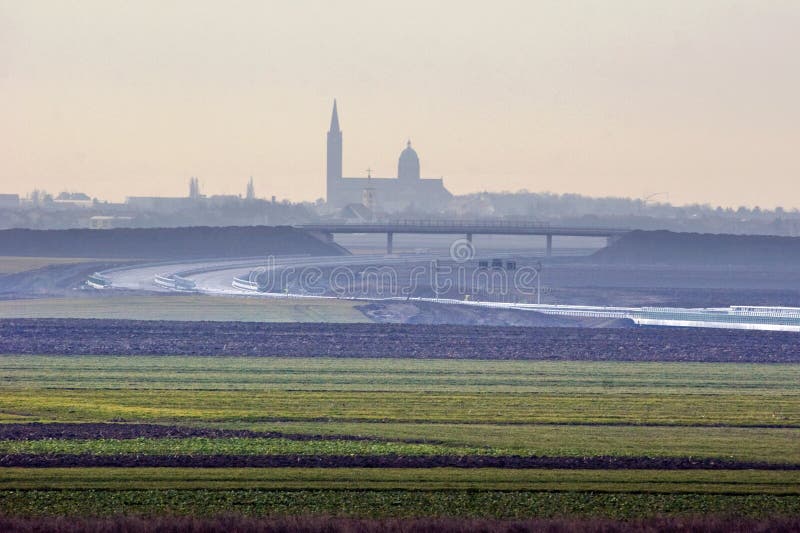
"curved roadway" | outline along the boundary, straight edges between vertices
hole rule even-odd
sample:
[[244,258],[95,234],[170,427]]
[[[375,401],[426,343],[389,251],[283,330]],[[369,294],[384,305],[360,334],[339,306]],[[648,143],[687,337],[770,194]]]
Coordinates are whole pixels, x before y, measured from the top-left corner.
[[[250,271],[258,267],[275,268],[331,267],[353,265],[395,265],[449,258],[445,254],[435,255],[410,254],[399,256],[371,255],[357,256],[301,257],[277,257],[267,263],[264,258],[234,259],[223,261],[202,261],[140,265],[112,269],[99,273],[111,282],[112,287],[133,290],[168,292],[179,290],[160,286],[154,281],[157,276],[177,276],[195,283],[194,292],[210,294],[275,296],[274,293],[263,293],[236,288],[232,284],[235,277],[246,277]],[[696,309],[638,308],[524,304],[415,298],[419,300],[450,304],[520,309],[558,315],[580,317],[626,318],[643,325],[726,328],[731,329],[752,329],[800,332],[800,309],[790,308],[747,308],[751,311],[741,312],[734,308]]]
[[262,267],[267,268],[282,268],[327,267],[357,265],[393,265],[412,262],[421,262],[447,258],[447,254],[410,254],[396,256],[374,255],[348,256],[325,256],[321,257],[297,256],[277,257],[267,261],[263,258],[241,258],[225,260],[213,260],[135,265],[107,270],[99,273],[110,280],[112,288],[161,292],[171,292],[176,290],[158,285],[155,281],[156,276],[178,276],[195,282],[195,292],[210,294],[224,294],[257,295],[262,293],[235,288],[232,284],[234,277],[245,277],[251,270]]

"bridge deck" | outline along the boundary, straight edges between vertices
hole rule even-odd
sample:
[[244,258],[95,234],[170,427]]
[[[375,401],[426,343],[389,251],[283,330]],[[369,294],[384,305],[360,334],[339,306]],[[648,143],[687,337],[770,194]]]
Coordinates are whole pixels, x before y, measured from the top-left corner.
[[562,236],[597,237],[612,237],[622,235],[631,230],[620,228],[551,226],[547,224],[518,222],[482,222],[431,220],[429,221],[408,221],[368,223],[308,224],[293,226],[300,229],[334,234],[351,233],[443,234],[504,235],[539,235]]

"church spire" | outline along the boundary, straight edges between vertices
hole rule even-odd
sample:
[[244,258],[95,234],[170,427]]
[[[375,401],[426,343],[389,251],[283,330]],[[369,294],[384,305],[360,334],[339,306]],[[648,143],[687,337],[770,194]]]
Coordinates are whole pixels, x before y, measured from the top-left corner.
[[334,101],[330,128],[330,132],[339,132],[340,130],[338,115],[336,98]]
[[339,124],[337,105],[335,98],[333,108],[331,119],[330,129],[327,134],[327,201],[333,205],[337,204],[340,200],[339,182],[342,177],[342,134]]

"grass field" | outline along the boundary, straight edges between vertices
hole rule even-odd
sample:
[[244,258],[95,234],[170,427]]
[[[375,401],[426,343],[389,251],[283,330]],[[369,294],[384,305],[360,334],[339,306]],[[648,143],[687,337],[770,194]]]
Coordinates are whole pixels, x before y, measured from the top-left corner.
[[567,392],[542,393],[418,392],[349,391],[310,391],[126,390],[122,389],[66,390],[20,389],[0,391],[0,421],[23,419],[49,421],[138,421],[168,423],[250,423],[292,421],[415,423],[462,424],[589,424],[701,426],[722,425],[738,427],[783,426],[800,427],[800,396],[788,393],[741,395],[734,394],[639,394],[608,392],[604,394]]
[[149,455],[283,455],[287,454],[308,455],[386,455],[391,454],[421,456],[450,454],[461,455],[510,455],[507,450],[452,445],[342,440],[296,440],[277,438],[213,438],[196,437],[190,438],[83,439],[79,440],[58,439],[7,441],[0,440],[0,454],[84,454],[105,455],[126,454]]
[[163,295],[98,297],[66,298],[49,298],[0,301],[0,318],[76,318],[150,320],[223,321],[271,322],[333,322],[340,323],[371,322],[368,318],[355,308],[358,302],[330,299],[300,300],[269,299],[254,297],[219,297],[204,295]]
[[[674,456],[713,457],[742,460],[800,463],[800,365],[561,362],[372,360],[220,357],[118,357],[0,356],[0,421],[108,422],[113,421],[172,423],[236,429],[274,430],[297,433],[366,435],[391,439],[424,439],[444,442],[451,454],[479,450],[488,454]],[[257,445],[240,440],[232,449],[249,454]],[[46,446],[76,449],[77,443],[50,443]],[[347,443],[347,450],[360,446],[364,451],[366,443]],[[403,453],[413,453],[413,446],[403,446]],[[187,451],[200,444],[184,442]],[[150,450],[168,445],[149,443]],[[220,450],[232,444],[215,442]],[[705,427],[723,423],[731,427]]]
[[[313,437],[59,438],[0,439],[0,457],[59,456],[195,457],[200,456],[500,456],[700,458],[785,465],[800,465],[800,365],[640,363],[212,357],[20,356],[0,355],[0,422],[155,423],[186,427],[279,432]],[[623,518],[681,513],[717,513],[741,516],[800,515],[800,470],[613,470],[482,468],[136,468],[0,468],[0,513],[19,515],[145,513],[211,514],[231,510],[247,514],[329,514],[353,516],[600,516]]]
[[296,390],[412,392],[431,391],[490,393],[552,393],[557,392],[587,394],[729,394],[779,397],[799,395],[800,365],[701,363],[657,363],[566,361],[499,361],[358,359],[155,356],[83,356],[79,357],[2,355],[0,359],[0,371],[4,377],[3,388],[166,390]]

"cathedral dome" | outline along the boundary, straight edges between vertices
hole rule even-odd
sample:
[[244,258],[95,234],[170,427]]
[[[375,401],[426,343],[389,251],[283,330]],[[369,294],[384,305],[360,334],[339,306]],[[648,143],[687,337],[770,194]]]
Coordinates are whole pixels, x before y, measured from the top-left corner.
[[420,179],[420,165],[418,156],[415,150],[411,146],[411,142],[408,141],[407,146],[400,154],[398,165],[398,179]]

